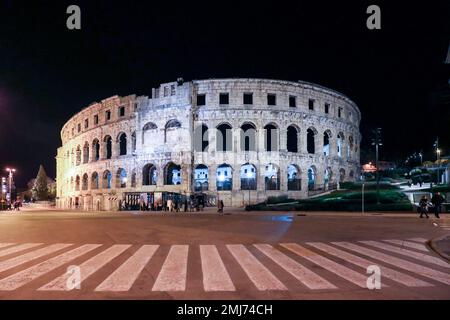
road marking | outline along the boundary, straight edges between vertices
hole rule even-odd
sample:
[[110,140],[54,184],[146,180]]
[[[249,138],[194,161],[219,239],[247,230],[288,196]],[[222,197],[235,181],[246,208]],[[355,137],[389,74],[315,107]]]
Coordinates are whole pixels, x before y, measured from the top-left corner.
[[287,290],[287,288],[259,261],[256,258],[244,245],[227,245],[227,249],[230,251],[234,258],[239,264],[250,279],[259,290]]
[[87,244],[69,251],[43,262],[24,270],[14,274],[4,279],[0,280],[0,290],[9,291],[14,290],[53,270],[67,263],[72,260],[89,252],[102,245],[98,244]]
[[427,242],[427,239],[421,238],[409,238],[411,239],[406,239],[408,240],[416,242],[423,243]]
[[42,245],[44,244],[42,243],[28,243],[24,244],[21,244],[10,248],[2,249],[0,252],[0,257],[4,256],[21,251],[35,247]]
[[15,245],[15,243],[0,243],[0,248],[2,248],[10,246]]
[[311,289],[337,289],[337,287],[308,269],[293,259],[272,247],[271,245],[265,244],[255,244],[254,246],[268,257],[301,282],[306,286]]
[[[112,246],[86,261],[79,266],[80,270],[80,277],[81,275],[80,283],[81,283],[98,270],[122,253],[132,245],[114,245]],[[38,289],[38,290],[55,291],[69,291],[73,289],[67,286],[67,281],[71,276],[68,272],[63,274],[49,283]]]
[[402,273],[387,267],[379,265],[378,263],[368,260],[333,247],[329,245],[322,243],[315,242],[313,243],[306,243],[312,246],[329,254],[337,257],[344,260],[361,267],[367,270],[367,267],[371,265],[377,265],[380,267],[382,276],[411,287],[419,287],[434,286],[431,284],[413,277]]
[[280,245],[302,257],[320,266],[353,283],[362,288],[367,288],[367,277],[346,267],[341,265],[297,244],[293,243],[280,244]]
[[385,250],[400,254],[414,258],[419,260],[438,265],[445,268],[450,268],[450,264],[430,255],[420,253],[405,249],[382,243],[375,241],[358,241],[361,243],[365,244]]
[[189,245],[173,245],[170,250],[168,255],[156,280],[152,289],[152,291],[184,291],[186,288],[187,264]]
[[390,240],[383,240],[385,241],[394,244],[411,248],[428,253],[429,251],[426,247],[425,245],[413,242],[402,240],[397,240],[394,239]]
[[15,257],[1,262],[0,265],[0,272],[7,270],[20,265],[36,259],[41,257],[55,252],[68,247],[73,244],[66,244],[58,243],[41,248]]
[[342,247],[373,258],[395,266],[431,279],[450,285],[450,278],[448,274],[405,260],[382,253],[374,250],[350,243],[346,242],[332,242],[332,244]]
[[234,291],[236,290],[232,281],[229,274],[226,269],[215,245],[200,245],[200,250],[204,290],[207,291]]
[[159,247],[159,245],[143,245],[126,261],[105,280],[94,290],[97,291],[128,291],[132,286],[146,265]]

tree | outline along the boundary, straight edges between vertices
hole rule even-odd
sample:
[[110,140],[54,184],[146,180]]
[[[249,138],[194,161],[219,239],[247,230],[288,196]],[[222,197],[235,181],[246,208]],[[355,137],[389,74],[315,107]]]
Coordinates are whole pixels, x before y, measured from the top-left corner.
[[33,198],[34,198],[39,201],[44,201],[48,200],[48,187],[47,176],[44,168],[41,164],[35,181],[32,190]]

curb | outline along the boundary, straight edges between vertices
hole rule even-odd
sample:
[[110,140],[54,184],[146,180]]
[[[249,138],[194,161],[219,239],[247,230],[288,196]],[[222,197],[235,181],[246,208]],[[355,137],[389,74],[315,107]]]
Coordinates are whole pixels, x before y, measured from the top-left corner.
[[[443,236],[429,240],[426,243],[430,249],[434,251],[436,253],[441,257],[450,262],[450,256],[445,253],[440,251],[437,247],[436,243],[450,237],[448,234]],[[450,242],[450,239],[449,240]]]

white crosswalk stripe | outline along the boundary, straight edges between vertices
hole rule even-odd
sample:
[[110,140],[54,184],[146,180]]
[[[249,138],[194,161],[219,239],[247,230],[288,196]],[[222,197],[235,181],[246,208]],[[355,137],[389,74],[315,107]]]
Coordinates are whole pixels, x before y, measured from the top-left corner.
[[[114,245],[109,248],[83,263],[79,265],[81,277],[80,282],[81,283],[98,270],[123,252],[131,246],[129,245]],[[71,275],[72,274],[67,272],[62,275],[49,283],[38,289],[38,290],[63,291],[69,291],[75,288],[75,287],[68,286],[68,281]]]
[[216,246],[212,245],[200,245],[201,262],[202,266],[203,282],[205,291],[235,291],[235,287],[225,266],[217,250]]
[[0,257],[1,257],[18,252],[33,248],[44,244],[42,243],[25,243],[27,244],[22,244],[4,249],[3,248],[0,252]]
[[0,280],[0,290],[14,290],[55,269],[93,250],[102,245],[98,244],[87,244],[76,248],[50,259],[22,271],[14,274],[4,279]]
[[[336,248],[326,244],[315,242],[317,243],[306,243],[331,255],[333,255],[339,258],[361,267],[367,270],[368,267],[372,265],[379,265],[379,264],[369,260],[357,256]],[[382,276],[411,287],[419,287],[432,286],[431,284],[421,280],[400,272],[384,266],[380,266]]]
[[0,243],[0,248],[2,248],[14,245],[16,243]]
[[170,250],[168,255],[158,276],[152,289],[152,291],[184,291],[186,287],[187,264],[189,245],[173,245]]
[[365,288],[367,287],[367,277],[346,267],[341,265],[318,254],[306,248],[294,243],[280,244],[287,249],[308,260],[318,265],[323,268],[328,270],[341,277],[355,284],[360,287]]
[[288,290],[285,286],[259,261],[257,259],[246,247],[242,245],[227,245],[228,249],[250,279],[256,287],[260,290]]
[[362,243],[388,251],[396,253],[414,258],[419,260],[438,265],[445,268],[450,268],[450,264],[440,259],[427,254],[420,253],[413,251],[401,248],[375,241],[359,241]]
[[255,247],[257,248],[267,256],[296,278],[301,282],[311,289],[336,289],[336,286],[335,286],[329,282],[308,269],[299,263],[267,244],[256,244]]
[[370,249],[361,246],[346,242],[332,242],[332,244],[339,246],[376,259],[395,266],[412,272],[425,277],[450,285],[450,275],[446,273],[442,272],[402,259],[395,257]]
[[396,244],[403,247],[404,246],[410,248],[411,248],[424,252],[429,252],[427,248],[424,244],[421,244],[409,241],[393,239],[388,239],[390,240],[383,240],[385,241],[394,244]]
[[158,245],[144,245],[140,248],[124,263],[114,272],[102,283],[94,290],[98,291],[128,291],[132,286],[135,281],[146,265],[159,247]]
[[410,239],[405,239],[407,240],[420,243],[424,243],[427,242],[427,239],[421,238],[408,238]]
[[44,256],[55,252],[68,247],[73,244],[53,244],[21,255],[4,261],[0,262],[0,272],[2,272],[20,265],[39,258]]
[[[141,245],[119,244],[101,248],[103,244],[53,244],[33,243],[0,245],[0,292],[10,292],[16,290],[69,291],[76,287],[71,284],[73,273],[61,270],[75,260],[79,268],[81,290],[116,293],[132,292],[147,276],[142,275],[144,270],[157,275],[154,283],[149,283],[149,292],[176,292],[194,290],[188,284],[194,280],[204,283],[200,290],[206,293],[223,292],[237,292],[237,283],[249,290],[268,291],[340,290],[345,281],[360,288],[367,289],[367,267],[373,265],[380,266],[382,278],[389,279],[388,286],[424,287],[442,285],[450,285],[450,273],[441,271],[441,265],[437,266],[435,257],[426,253],[424,243],[412,240],[387,239],[378,241],[338,242],[306,242],[305,245],[294,243],[264,244],[225,244],[226,252],[222,252],[217,245]],[[201,269],[201,273],[188,273],[188,259],[190,267]],[[153,260],[163,259],[162,264],[149,263]],[[191,261],[196,252],[201,253],[195,260]],[[234,279],[239,273],[243,275],[238,279]],[[382,288],[389,287],[382,281]],[[400,255],[410,257],[402,259]],[[401,270],[394,270],[391,265]],[[37,281],[45,277],[45,281]],[[223,260],[231,254],[230,258]],[[98,276],[92,276],[98,272]]]

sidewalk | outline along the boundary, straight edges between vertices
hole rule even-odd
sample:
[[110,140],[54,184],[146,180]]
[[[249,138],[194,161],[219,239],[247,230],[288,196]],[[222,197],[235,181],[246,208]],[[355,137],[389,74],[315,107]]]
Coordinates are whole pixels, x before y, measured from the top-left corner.
[[448,234],[444,236],[439,238],[433,239],[429,242],[430,247],[442,257],[446,259],[446,260],[450,262],[450,234]]

